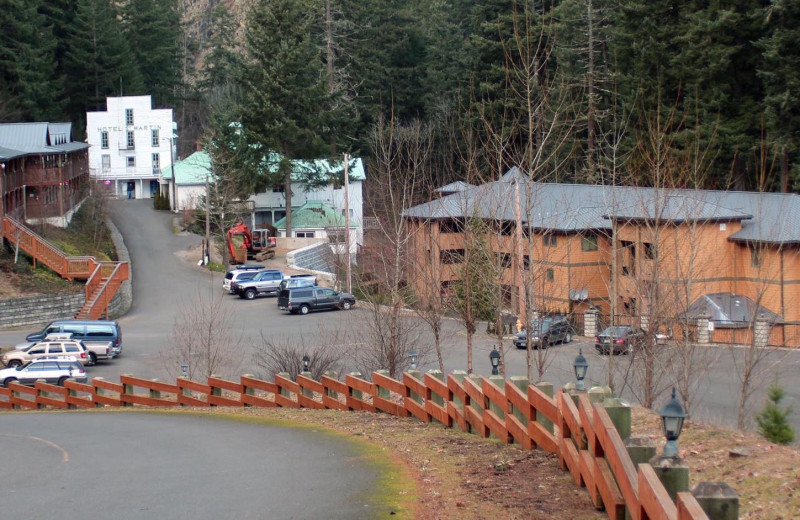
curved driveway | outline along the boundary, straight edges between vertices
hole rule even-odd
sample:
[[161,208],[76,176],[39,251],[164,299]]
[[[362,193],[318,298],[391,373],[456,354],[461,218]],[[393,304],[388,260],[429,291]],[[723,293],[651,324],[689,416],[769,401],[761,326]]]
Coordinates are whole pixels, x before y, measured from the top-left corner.
[[191,415],[140,413],[39,413],[5,414],[0,422],[0,441],[3,447],[3,484],[0,488],[2,518],[48,518],[71,519],[99,518],[132,519],[216,519],[223,518],[328,519],[376,518],[380,513],[362,499],[370,494],[377,473],[362,460],[355,442],[306,430],[263,425]]

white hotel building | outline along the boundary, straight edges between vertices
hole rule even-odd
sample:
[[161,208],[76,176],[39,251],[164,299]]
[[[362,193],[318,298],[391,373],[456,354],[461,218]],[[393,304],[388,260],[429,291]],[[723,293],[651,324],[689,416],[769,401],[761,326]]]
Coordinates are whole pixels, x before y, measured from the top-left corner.
[[160,188],[165,195],[168,189],[159,177],[162,168],[172,165],[177,144],[176,125],[173,121],[173,109],[153,109],[151,96],[107,97],[107,110],[102,112],[87,112],[87,141],[90,145],[89,152],[89,167],[91,177],[104,182],[112,194],[124,198],[151,198]]

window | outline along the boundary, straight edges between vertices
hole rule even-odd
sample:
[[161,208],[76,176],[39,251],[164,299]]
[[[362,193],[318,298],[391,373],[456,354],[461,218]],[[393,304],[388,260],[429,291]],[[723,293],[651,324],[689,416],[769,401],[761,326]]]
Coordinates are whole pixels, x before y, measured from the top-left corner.
[[[354,217],[354,211],[353,209],[349,209],[349,217],[352,218]],[[341,210],[341,214],[344,215],[346,214],[346,212],[343,208],[343,210]]]
[[656,258],[656,249],[655,244],[651,243],[644,243],[644,255],[645,259],[652,260]]
[[134,125],[134,116],[133,109],[125,109],[125,113],[126,123],[127,126],[131,126]]
[[126,159],[126,166],[129,167],[135,167],[135,156],[127,156]]
[[530,270],[530,256],[528,255],[524,255],[523,258],[523,270],[527,271]]
[[554,271],[552,268],[548,268],[546,272],[546,278],[548,282],[553,282],[554,280]]
[[108,132],[106,131],[102,131],[101,134],[101,148],[104,149],[108,149],[109,147],[109,139]]
[[153,153],[152,156],[152,164],[154,171],[156,171],[160,170],[160,157],[159,153]]
[[127,131],[127,148],[130,149],[134,149],[135,147],[134,131]]
[[543,243],[545,247],[556,247],[557,245],[557,236],[553,235],[544,235],[543,238]]
[[440,221],[439,225],[440,233],[461,233],[463,229],[462,221],[449,219]]
[[508,253],[496,253],[497,264],[504,268],[510,268],[512,265],[512,255]]
[[750,248],[751,258],[751,267],[757,267],[755,268],[761,267],[762,263],[762,250],[755,246]]
[[313,231],[309,231],[301,232],[303,231],[299,232],[296,232],[295,237],[298,238],[314,238],[314,233]]
[[464,249],[453,249],[449,250],[441,250],[441,264],[458,264],[462,263],[464,257],[465,251]]
[[498,230],[501,235],[506,236],[513,236],[516,228],[515,223],[506,221],[502,222],[498,222],[495,226]]
[[101,156],[102,164],[102,169],[105,171],[110,169],[111,168],[111,164],[110,155],[105,154]]
[[282,193],[285,191],[283,185],[279,185],[281,186],[275,186],[272,188],[272,192],[277,193]]
[[598,250],[598,239],[596,235],[592,235],[590,236],[583,236],[581,242],[581,247],[582,251],[594,251]]
[[153,129],[151,132],[151,145],[154,147],[160,147],[159,130],[157,129]]

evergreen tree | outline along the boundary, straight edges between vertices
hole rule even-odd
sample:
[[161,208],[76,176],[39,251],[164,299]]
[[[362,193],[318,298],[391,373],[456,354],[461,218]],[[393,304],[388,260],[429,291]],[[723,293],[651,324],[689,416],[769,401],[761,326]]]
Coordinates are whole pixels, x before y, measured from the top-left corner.
[[787,419],[791,412],[791,408],[781,409],[780,402],[784,396],[784,390],[776,384],[772,384],[768,391],[768,402],[763,410],[756,418],[759,428],[759,433],[770,441],[779,444],[790,444],[795,439],[795,433]]
[[63,118],[60,103],[62,99],[62,84],[56,73],[55,49],[57,43],[45,17],[36,10],[40,3],[35,0],[1,0],[0,5],[0,25],[3,29],[0,35],[0,77],[2,81],[0,88],[1,96],[6,114],[0,114],[0,118],[12,121],[27,121],[57,119]]
[[[181,79],[180,70],[180,43],[182,39],[180,17],[177,0],[128,0],[122,11],[123,32],[128,41],[136,65],[142,77],[145,92],[152,95],[156,106],[174,106],[178,98],[176,91]],[[133,93],[126,91],[125,95]]]
[[[330,152],[329,136],[324,125],[331,109],[321,48],[321,14],[314,0],[260,0],[247,14],[245,36],[247,61],[239,71],[239,78],[243,96],[242,121],[251,146],[262,153],[273,186],[283,186],[286,199],[287,236],[291,235],[292,179],[292,159],[312,159],[327,156]],[[300,181],[309,186],[324,182],[318,172],[309,170]]]
[[212,10],[211,21],[211,33],[207,43],[209,50],[205,58],[199,86],[202,90],[207,91],[213,88],[230,84],[235,78],[235,72],[241,68],[241,55],[237,48],[236,33],[236,25],[232,14],[223,4],[219,4]]

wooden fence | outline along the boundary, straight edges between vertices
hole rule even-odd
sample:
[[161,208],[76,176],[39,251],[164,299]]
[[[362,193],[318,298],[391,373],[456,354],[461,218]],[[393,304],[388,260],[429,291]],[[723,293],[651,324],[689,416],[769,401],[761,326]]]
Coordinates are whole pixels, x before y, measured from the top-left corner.
[[[646,464],[634,465],[619,434],[603,405],[591,402],[586,394],[579,394],[577,400],[560,390],[553,399],[533,385],[521,390],[512,381],[506,381],[503,388],[486,378],[451,374],[443,380],[428,372],[420,379],[411,373],[404,373],[402,383],[376,371],[370,382],[355,375],[346,375],[344,382],[324,375],[319,382],[301,373],[294,381],[282,374],[267,382],[245,374],[238,382],[211,376],[205,384],[179,377],[174,384],[122,375],[118,384],[97,378],[86,384],[68,380],[63,387],[37,382],[32,388],[12,382],[8,388],[0,388],[0,409],[86,408],[105,407],[243,406],[330,409],[387,413],[401,417],[414,417],[424,422],[434,421],[485,437],[493,435],[505,443],[517,443],[525,449],[541,449],[557,455],[564,470],[569,472],[575,484],[586,488],[594,506],[605,510],[610,519],[624,519],[626,507],[633,520],[672,520],[707,519],[691,492],[678,493],[676,502],[672,501],[651,466]],[[542,422],[542,418],[553,424],[554,428]]]

